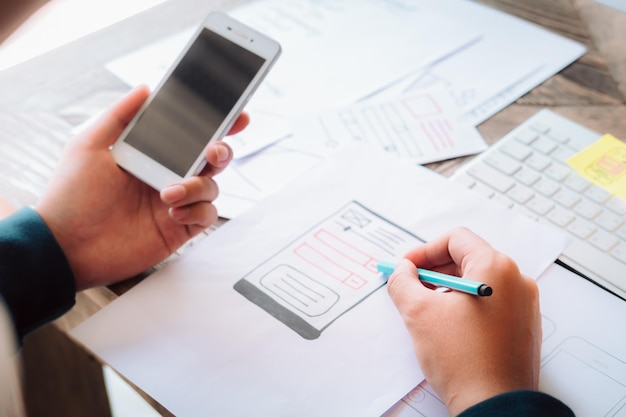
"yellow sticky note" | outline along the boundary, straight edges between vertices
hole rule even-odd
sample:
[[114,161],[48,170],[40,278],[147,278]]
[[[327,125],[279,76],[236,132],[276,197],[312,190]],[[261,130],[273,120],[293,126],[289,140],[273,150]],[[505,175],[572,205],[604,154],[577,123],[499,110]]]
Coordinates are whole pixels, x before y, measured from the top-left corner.
[[584,177],[601,187],[618,196],[626,199],[626,144],[610,134],[605,134],[596,142],[578,153],[567,160],[568,164]]

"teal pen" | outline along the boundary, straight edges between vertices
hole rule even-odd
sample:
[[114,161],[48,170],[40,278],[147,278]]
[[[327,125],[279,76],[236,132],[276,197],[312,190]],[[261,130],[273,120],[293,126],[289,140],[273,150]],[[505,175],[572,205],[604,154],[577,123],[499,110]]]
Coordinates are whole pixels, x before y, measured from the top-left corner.
[[[488,296],[492,295],[493,291],[491,287],[483,283],[453,276],[433,271],[417,268],[418,275],[420,280],[442,287],[475,295],[482,296]],[[377,265],[377,269],[383,276],[388,277],[392,274],[395,269],[395,264],[384,261],[379,261]]]

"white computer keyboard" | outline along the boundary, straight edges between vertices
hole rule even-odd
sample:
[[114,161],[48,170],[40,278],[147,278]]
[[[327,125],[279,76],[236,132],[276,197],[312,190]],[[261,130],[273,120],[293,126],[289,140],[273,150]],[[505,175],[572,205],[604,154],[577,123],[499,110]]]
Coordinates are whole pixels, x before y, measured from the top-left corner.
[[459,169],[451,178],[484,195],[541,222],[566,231],[573,240],[559,259],[562,263],[620,297],[626,300],[626,201],[593,184],[574,171],[566,162],[568,158],[599,139],[601,135],[546,109],[540,111],[509,133],[487,150]]

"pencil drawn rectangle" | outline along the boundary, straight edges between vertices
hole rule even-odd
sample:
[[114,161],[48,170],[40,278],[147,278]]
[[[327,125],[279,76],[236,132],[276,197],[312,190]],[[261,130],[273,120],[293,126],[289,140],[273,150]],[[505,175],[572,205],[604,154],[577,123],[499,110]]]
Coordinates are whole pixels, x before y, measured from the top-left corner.
[[385,279],[377,273],[376,264],[379,260],[396,258],[403,255],[407,250],[423,242],[416,236],[396,225],[353,200],[303,233],[236,283],[234,289],[306,339],[317,339],[325,328],[352,309],[385,284]]

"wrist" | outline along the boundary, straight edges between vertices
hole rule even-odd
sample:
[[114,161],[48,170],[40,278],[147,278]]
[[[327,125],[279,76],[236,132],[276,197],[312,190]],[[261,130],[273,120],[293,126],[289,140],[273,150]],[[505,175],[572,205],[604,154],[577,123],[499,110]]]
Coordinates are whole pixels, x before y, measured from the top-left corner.
[[547,394],[533,390],[514,390],[494,396],[472,406],[465,410],[460,414],[452,414],[450,415],[461,417],[481,417],[488,414],[495,415],[499,412],[506,413],[512,415],[528,416],[539,415],[549,415],[553,417],[574,417],[574,414],[569,407],[559,400]]
[[54,212],[47,210],[45,204],[39,203],[33,208],[45,224],[60,248],[73,274],[74,279],[78,286],[79,278],[79,271],[75,261],[71,255],[77,252],[74,248],[76,245],[72,243],[71,237],[59,225],[62,221],[58,219]]
[[[513,392],[522,392],[524,391],[533,392],[538,388],[535,386],[526,386],[526,384],[502,384],[500,383],[475,385],[475,381],[465,385],[454,395],[449,396],[446,405],[451,416],[457,416],[476,405],[497,397]],[[476,376],[476,380],[480,380],[480,376]]]

